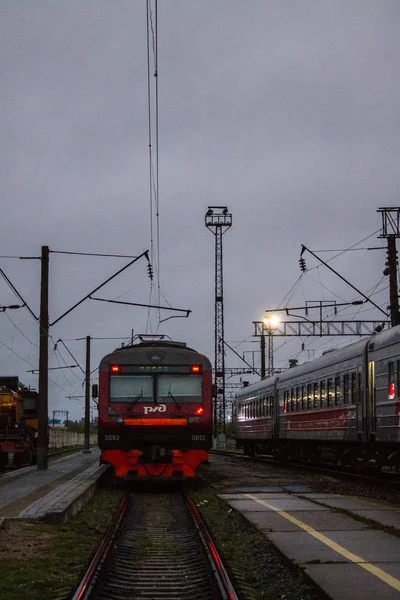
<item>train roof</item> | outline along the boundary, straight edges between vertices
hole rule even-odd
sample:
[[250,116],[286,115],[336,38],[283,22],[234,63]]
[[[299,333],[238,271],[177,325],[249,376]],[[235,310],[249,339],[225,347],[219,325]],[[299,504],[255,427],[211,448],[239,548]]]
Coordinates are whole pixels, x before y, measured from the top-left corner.
[[369,341],[369,346],[371,351],[377,350],[393,344],[400,343],[400,325],[388,329],[373,335]]
[[376,351],[387,346],[400,343],[400,324],[390,329],[363,338],[346,346],[339,348],[333,348],[327,351],[320,357],[312,361],[291,368],[281,373],[269,378],[260,381],[241,389],[235,396],[239,400],[250,393],[255,393],[274,384],[277,378],[281,382],[286,381],[298,376],[304,375],[317,369],[321,369],[362,355],[368,345],[370,351]]
[[[183,342],[168,340],[157,340],[155,341],[142,341],[136,344],[124,346],[103,357],[100,363],[100,369],[105,367],[112,363],[127,364],[151,363],[156,364],[162,364],[165,356],[168,355],[167,360],[169,364],[179,364],[188,362],[189,359],[199,363],[203,366],[211,369],[211,364],[208,358],[194,349],[189,347]],[[152,360],[151,355],[159,355]]]
[[274,375],[270,377],[259,381],[250,385],[243,387],[236,395],[236,399],[240,400],[244,396],[248,397],[249,394],[255,393],[262,389],[269,387],[274,385],[278,375]]
[[316,359],[288,369],[271,377],[258,382],[241,390],[235,396],[239,400],[244,396],[248,396],[249,393],[255,393],[274,384],[277,379],[281,382],[286,381],[298,376],[304,375],[317,369],[320,369],[362,355],[371,337],[367,337],[341,348],[334,348],[326,352],[320,357]]
[[318,369],[322,369],[331,365],[336,364],[354,358],[362,356],[371,337],[366,337],[346,346],[339,348],[334,348],[325,353],[320,357],[312,361],[301,364],[286,371],[280,374],[279,381],[284,381],[290,379],[295,376],[303,375]]

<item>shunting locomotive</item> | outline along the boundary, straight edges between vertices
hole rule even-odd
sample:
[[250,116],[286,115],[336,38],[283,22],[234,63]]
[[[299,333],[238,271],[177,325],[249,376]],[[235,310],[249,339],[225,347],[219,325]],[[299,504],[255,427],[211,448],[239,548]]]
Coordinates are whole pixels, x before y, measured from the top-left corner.
[[148,479],[160,478],[177,480],[193,478],[198,464],[207,460],[212,441],[212,368],[208,358],[182,343],[170,340],[163,336],[138,336],[140,342],[114,350],[100,361],[98,397],[99,417],[98,438],[102,462],[112,465],[117,480]]
[[36,391],[28,389],[20,384],[17,377],[1,377],[0,382],[0,470],[17,468],[28,465],[36,464],[37,456],[37,441],[38,419],[37,405],[38,395]]

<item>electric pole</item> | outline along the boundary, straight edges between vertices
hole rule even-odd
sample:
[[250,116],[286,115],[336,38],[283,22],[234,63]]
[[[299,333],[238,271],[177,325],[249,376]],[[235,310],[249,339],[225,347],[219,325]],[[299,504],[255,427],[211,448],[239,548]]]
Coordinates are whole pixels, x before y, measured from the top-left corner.
[[390,310],[391,325],[395,326],[400,324],[400,317],[398,293],[398,259],[396,247],[396,238],[400,237],[399,224],[399,218],[400,208],[379,208],[377,212],[380,212],[382,216],[382,234],[377,237],[387,239],[387,256],[386,267],[383,273],[389,276],[390,302],[389,308]]
[[91,452],[90,447],[90,373],[91,375],[90,366],[90,344],[91,340],[90,336],[86,336],[86,359],[85,382],[85,411],[84,434],[84,444],[83,453],[87,454]]
[[223,266],[222,235],[232,226],[232,214],[228,212],[228,208],[223,206],[209,206],[205,218],[205,226],[215,234],[215,366],[215,374],[214,383],[215,387],[214,402],[214,437],[224,441],[225,433],[225,360],[224,337],[224,312],[223,289]]
[[40,309],[39,324],[40,328],[39,339],[39,370],[38,391],[39,395],[38,404],[38,434],[37,465],[37,469],[47,469],[48,465],[48,346],[49,324],[48,299],[49,299],[49,246],[42,246],[41,251],[41,286]]

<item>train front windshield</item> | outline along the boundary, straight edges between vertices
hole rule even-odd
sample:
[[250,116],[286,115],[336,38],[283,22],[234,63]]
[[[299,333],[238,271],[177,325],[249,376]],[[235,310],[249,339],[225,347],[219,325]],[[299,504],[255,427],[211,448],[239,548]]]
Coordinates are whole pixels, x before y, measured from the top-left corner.
[[164,374],[145,375],[110,375],[110,403],[141,403],[158,402],[163,404],[176,402],[183,403],[202,403],[202,378],[200,374]]

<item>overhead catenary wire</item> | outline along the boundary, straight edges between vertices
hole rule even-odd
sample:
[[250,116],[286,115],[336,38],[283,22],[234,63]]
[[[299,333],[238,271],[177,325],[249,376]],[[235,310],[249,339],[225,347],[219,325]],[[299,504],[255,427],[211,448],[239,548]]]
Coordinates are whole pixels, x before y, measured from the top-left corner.
[[[146,0],[146,32],[147,54],[147,91],[149,166],[149,192],[150,214],[150,246],[151,262],[154,266],[157,284],[157,304],[160,305],[160,232],[159,169],[159,116],[158,67],[158,2],[155,0],[155,23],[153,23],[153,14],[151,0]],[[153,58],[155,83],[152,87],[151,68],[151,46],[153,51]],[[150,283],[149,300],[149,304],[153,304],[152,300],[154,291],[154,283],[152,279]],[[147,318],[146,331],[151,330],[151,310],[149,307]],[[155,97],[153,100],[153,86],[155,89]],[[161,318],[160,313],[158,310],[158,322]],[[154,210],[156,222],[154,227]],[[154,238],[154,230],[155,228],[156,244]],[[153,114],[154,116],[154,127],[153,124]],[[154,146],[154,157],[153,154],[153,144]],[[155,166],[153,163],[155,158]]]

